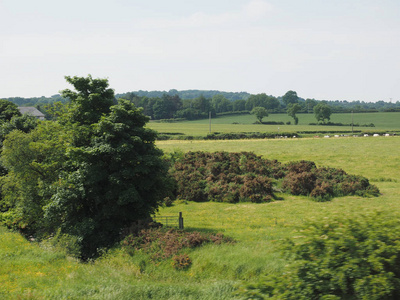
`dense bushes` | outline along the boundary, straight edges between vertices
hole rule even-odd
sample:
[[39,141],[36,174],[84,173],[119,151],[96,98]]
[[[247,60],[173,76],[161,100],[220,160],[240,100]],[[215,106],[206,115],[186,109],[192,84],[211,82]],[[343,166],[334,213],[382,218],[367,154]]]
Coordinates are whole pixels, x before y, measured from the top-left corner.
[[289,261],[282,276],[276,277],[268,277],[258,284],[247,285],[242,291],[247,299],[359,299],[398,299],[400,292],[400,244],[397,233],[400,229],[399,216],[387,213],[375,213],[370,215],[360,216],[353,218],[345,217],[335,218],[331,220],[326,219],[316,222],[309,223],[300,228],[301,236],[296,243],[292,240],[288,240],[283,247]]
[[309,195],[313,198],[319,201],[323,201],[328,200],[332,197],[337,196],[355,195],[364,196],[379,196],[379,191],[376,186],[370,185],[368,180],[364,177],[355,175],[350,175],[341,169],[329,168],[327,167],[317,168],[313,162],[303,161],[290,163],[286,166],[287,172],[282,184],[282,188],[286,191],[294,195]]
[[275,198],[274,191],[274,184],[281,186],[283,191],[296,195],[309,196],[318,201],[325,201],[336,196],[354,195],[365,196],[379,196],[379,191],[376,186],[370,185],[368,179],[361,176],[351,175],[340,169],[329,168],[325,167],[317,168],[314,162],[307,161],[291,162],[285,165],[275,160],[264,159],[252,153],[244,152],[238,153],[218,152],[214,153],[200,152],[188,152],[180,158],[175,158],[173,167],[169,170],[177,183],[177,194],[180,198],[192,201],[211,201],[235,203],[245,201],[258,203],[271,201]]
[[253,153],[238,153],[218,152],[214,153],[200,152],[188,152],[180,159],[176,161],[171,171],[173,176],[177,182],[177,193],[181,198],[193,201],[211,201],[235,203],[240,201],[263,202],[271,201],[274,196],[272,187],[274,178],[279,178],[283,176],[282,166],[279,162],[265,160]]

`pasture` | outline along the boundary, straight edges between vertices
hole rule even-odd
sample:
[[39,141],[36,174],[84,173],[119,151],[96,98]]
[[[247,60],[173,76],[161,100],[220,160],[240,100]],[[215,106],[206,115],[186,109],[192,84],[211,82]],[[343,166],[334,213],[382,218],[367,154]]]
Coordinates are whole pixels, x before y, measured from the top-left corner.
[[[221,141],[158,141],[157,146],[166,152],[181,151],[251,151],[266,158],[286,162],[298,160],[312,160],[319,166],[339,167],[351,174],[363,175],[379,187],[382,195],[377,198],[346,197],[336,198],[329,202],[313,202],[309,198],[281,194],[282,200],[263,204],[241,203],[237,204],[215,203],[198,203],[179,201],[171,207],[160,208],[159,215],[175,215],[182,211],[186,230],[220,232],[236,240],[235,244],[209,245],[187,251],[194,264],[186,271],[174,270],[170,259],[156,264],[151,262],[147,254],[138,252],[131,256],[118,247],[110,251],[97,261],[84,264],[66,256],[62,251],[27,242],[19,235],[0,228],[0,298],[5,299],[236,299],[232,294],[239,283],[256,281],[264,274],[280,274],[285,263],[275,248],[282,238],[297,238],[296,226],[302,224],[307,219],[325,219],[328,223],[331,216],[340,215],[352,216],[377,210],[400,210],[400,137],[378,137],[358,138],[327,138]],[[179,132],[187,130],[193,135],[196,127],[208,126],[205,121],[183,123],[151,123],[149,127],[178,125],[185,126]],[[225,130],[236,125],[221,124]],[[262,126],[249,124],[249,129]],[[244,132],[243,125],[236,128]],[[168,133],[173,130],[168,126]]]
[[[314,114],[298,114],[299,121],[298,125],[269,125],[253,124],[256,120],[255,115],[238,115],[217,117],[211,120],[211,132],[270,132],[274,133],[285,132],[324,131],[330,131],[334,132],[341,131],[351,131],[351,126],[310,126],[309,123],[317,123]],[[373,123],[376,127],[354,127],[354,130],[370,131],[374,131],[382,133],[386,131],[400,131],[400,113],[395,112],[393,113],[367,113],[353,114],[354,124],[358,124],[363,125]],[[185,135],[200,136],[206,136],[210,131],[208,119],[202,120],[169,123],[151,122],[147,126],[161,133],[180,133]],[[271,114],[262,120],[265,122],[284,122],[285,124],[289,121],[293,123],[293,119],[286,114]],[[336,123],[351,124],[352,120],[352,116],[349,112],[348,114],[332,114],[330,122]]]

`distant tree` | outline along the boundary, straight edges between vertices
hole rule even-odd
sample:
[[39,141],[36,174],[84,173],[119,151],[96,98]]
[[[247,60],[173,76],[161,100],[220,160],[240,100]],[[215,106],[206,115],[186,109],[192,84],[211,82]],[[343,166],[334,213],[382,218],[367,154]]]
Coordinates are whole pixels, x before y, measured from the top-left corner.
[[330,106],[324,103],[318,103],[314,108],[314,113],[317,120],[317,121],[321,121],[325,123],[325,120],[330,120],[330,117],[332,112]]
[[233,101],[232,106],[233,104],[233,111],[243,111],[247,108],[245,108],[246,100],[240,99],[238,100]]
[[295,126],[296,125],[298,124],[298,117],[296,116],[297,112],[299,112],[302,108],[300,104],[296,103],[292,104],[291,102],[287,107],[287,114],[294,119]]
[[251,111],[254,107],[263,107],[267,109],[267,110],[271,110],[275,109],[279,107],[279,102],[275,97],[266,95],[265,93],[261,93],[261,94],[252,95],[247,99],[246,104],[246,110],[247,110]]
[[292,104],[297,103],[299,98],[296,92],[291,90],[287,91],[283,97],[282,95],[282,100],[285,105],[288,106],[290,104]]
[[268,111],[263,107],[256,107],[252,109],[251,114],[255,115],[258,121],[261,123],[263,118],[268,116]]
[[219,94],[214,96],[213,96],[211,100],[211,104],[213,107],[216,113],[220,113],[232,111],[232,102],[225,98],[223,95]]
[[207,113],[207,115],[210,110],[211,112],[211,103],[210,99],[205,98],[202,94],[201,96],[196,98],[192,100],[192,108],[199,110],[202,113]]
[[21,114],[19,110],[17,105],[9,101],[0,99],[0,122],[9,121],[10,121],[13,116],[21,116]]
[[319,102],[314,99],[311,99],[309,98],[305,100],[305,107],[308,113],[310,109],[312,112],[315,105],[316,106],[318,103]]

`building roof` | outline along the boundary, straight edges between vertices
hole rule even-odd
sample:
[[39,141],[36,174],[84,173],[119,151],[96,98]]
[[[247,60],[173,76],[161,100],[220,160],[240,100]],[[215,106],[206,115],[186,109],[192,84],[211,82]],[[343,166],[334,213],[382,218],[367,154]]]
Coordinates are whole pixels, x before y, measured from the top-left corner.
[[40,112],[37,108],[33,107],[18,107],[18,108],[22,115],[23,114],[28,114],[35,117],[40,118],[44,118],[45,116],[44,114]]

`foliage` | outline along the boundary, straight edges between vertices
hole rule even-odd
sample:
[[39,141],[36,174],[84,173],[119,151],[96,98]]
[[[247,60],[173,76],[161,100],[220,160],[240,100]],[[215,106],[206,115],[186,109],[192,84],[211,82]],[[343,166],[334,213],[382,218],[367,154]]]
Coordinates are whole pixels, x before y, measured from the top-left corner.
[[320,121],[325,122],[325,120],[329,121],[332,111],[330,107],[326,104],[324,103],[320,103],[313,107],[314,114],[317,121]]
[[153,145],[157,134],[144,126],[148,120],[139,109],[126,100],[120,100],[118,104],[113,105],[113,90],[108,88],[108,82],[104,79],[93,79],[90,75],[86,78],[74,77],[65,77],[74,87],[76,91],[64,90],[61,94],[70,99],[72,104],[67,107],[67,114],[55,122],[42,122],[30,135],[15,131],[8,135],[4,143],[3,161],[10,173],[2,179],[4,200],[2,205],[3,217],[8,226],[26,230],[30,234],[43,238],[60,230],[60,234],[66,234],[77,238],[81,252],[81,257],[85,259],[97,256],[101,247],[109,247],[119,240],[121,230],[139,219],[145,219],[155,212],[168,194],[171,184],[167,174],[167,166],[161,158],[162,152]]
[[251,111],[250,113],[256,116],[257,120],[261,123],[263,118],[268,116],[268,114],[267,110],[263,107],[254,107]]
[[307,161],[299,161],[286,164],[287,173],[282,184],[282,188],[294,195],[308,195],[318,201],[325,201],[336,196],[357,195],[367,197],[379,195],[379,189],[375,186],[370,184],[368,180],[364,176],[350,175],[340,169],[325,167],[317,168],[314,162]]
[[335,196],[355,195],[364,196],[379,196],[379,189],[370,183],[365,177],[348,174],[340,169],[322,167],[317,169],[315,163],[308,161],[293,162],[283,165],[275,160],[268,160],[247,152],[236,153],[218,152],[213,153],[197,152],[188,152],[181,158],[176,160],[170,172],[177,182],[177,197],[198,202],[207,201],[226,202],[233,203],[250,201],[251,202],[270,202],[275,198],[273,184],[278,180],[282,181],[282,189],[294,195],[302,195],[309,196],[318,201],[326,201]]
[[174,255],[172,259],[173,260],[172,265],[175,269],[180,270],[185,270],[189,268],[192,264],[192,260],[190,258],[187,254],[177,254],[179,255]]
[[141,250],[151,255],[151,259],[155,262],[169,258],[179,254],[180,251],[185,248],[196,248],[208,243],[218,244],[225,243],[232,243],[233,240],[221,234],[202,233],[197,231],[188,232],[183,230],[159,228],[153,228],[140,231],[138,236],[131,235],[125,238],[122,242],[122,246],[130,253]]
[[400,293],[400,245],[397,235],[400,225],[398,221],[399,216],[392,213],[381,213],[377,212],[350,218],[339,217],[306,223],[300,230],[301,237],[296,240],[291,239],[285,243],[283,248],[287,255],[289,263],[283,275],[278,277],[270,276],[258,284],[247,286],[244,291],[246,298],[259,299],[396,299]]
[[11,102],[6,100],[0,99],[0,123],[10,121],[13,116],[21,116],[21,114],[19,110],[17,105]]
[[260,202],[269,202],[274,198],[273,187],[273,178],[280,178],[283,174],[280,162],[264,160],[252,153],[235,153],[219,152],[215,153],[195,152],[189,152],[181,159],[176,161],[171,172],[177,183],[177,191],[178,197],[189,200],[198,202],[205,201],[211,201],[235,203],[243,201]]
[[295,126],[296,125],[298,124],[298,117],[295,115],[301,110],[301,106],[297,103],[289,103],[287,107],[287,114],[294,119]]
[[9,173],[1,178],[2,192],[2,197],[1,204],[3,212],[3,221],[7,226],[22,230],[27,234],[31,234],[46,231],[49,225],[43,217],[43,209],[49,202],[54,189],[59,179],[58,175],[66,160],[66,156],[65,152],[70,139],[59,124],[48,121],[44,121],[39,123],[35,129],[28,133],[19,130],[15,130],[8,134],[4,142],[1,161]]
[[299,98],[296,92],[291,90],[289,90],[289,91],[285,93],[286,94],[282,96],[282,100],[285,105],[288,106],[290,105],[288,104],[294,104],[298,102]]

